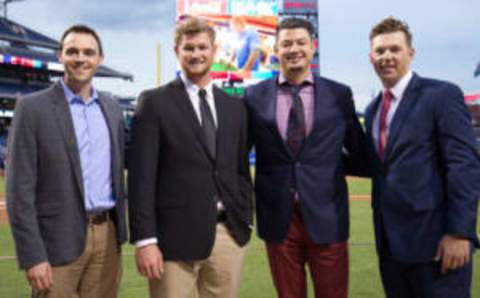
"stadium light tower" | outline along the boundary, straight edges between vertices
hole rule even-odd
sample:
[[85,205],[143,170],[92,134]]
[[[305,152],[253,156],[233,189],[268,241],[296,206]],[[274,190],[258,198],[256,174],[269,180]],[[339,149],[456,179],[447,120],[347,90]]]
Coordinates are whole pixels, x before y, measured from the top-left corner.
[[2,4],[2,8],[4,13],[4,17],[5,19],[7,18],[8,6],[10,3],[15,2],[19,2],[24,0],[3,0],[1,1],[0,2]]

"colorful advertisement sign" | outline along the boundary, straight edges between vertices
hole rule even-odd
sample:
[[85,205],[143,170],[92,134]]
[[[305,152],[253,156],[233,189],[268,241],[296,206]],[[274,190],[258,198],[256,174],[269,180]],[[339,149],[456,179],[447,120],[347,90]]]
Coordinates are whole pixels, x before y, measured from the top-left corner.
[[[217,37],[216,41],[218,49],[211,72],[213,79],[226,90],[236,94],[241,93],[245,86],[271,77],[277,74],[279,67],[278,60],[274,53],[275,31],[280,18],[290,16],[314,19],[314,27],[317,28],[317,8],[312,1],[252,0],[248,1],[240,0],[177,0],[177,19],[181,20],[187,16],[195,16],[203,18],[215,28]],[[318,68],[318,59],[314,61],[314,70]]]
[[17,56],[4,55],[0,54],[0,63],[5,64],[17,65],[20,66],[30,68],[39,68],[37,69],[44,67],[45,65],[42,61],[35,59],[33,59]]

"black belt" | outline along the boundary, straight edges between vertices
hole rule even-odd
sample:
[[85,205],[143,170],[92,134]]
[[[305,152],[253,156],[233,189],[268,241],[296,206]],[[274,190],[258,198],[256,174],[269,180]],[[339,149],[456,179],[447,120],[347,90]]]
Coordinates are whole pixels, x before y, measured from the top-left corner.
[[227,218],[227,214],[225,210],[219,210],[217,213],[217,222],[220,223],[226,222]]
[[99,225],[105,223],[110,218],[109,211],[110,210],[108,210],[101,212],[89,213],[86,215],[87,223],[90,224],[95,225]]

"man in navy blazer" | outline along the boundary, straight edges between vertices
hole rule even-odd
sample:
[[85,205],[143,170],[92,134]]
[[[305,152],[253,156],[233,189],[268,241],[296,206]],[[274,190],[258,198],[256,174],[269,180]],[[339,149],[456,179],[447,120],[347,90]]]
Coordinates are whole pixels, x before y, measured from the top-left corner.
[[407,24],[391,17],[383,20],[373,28],[370,34],[370,60],[385,89],[366,109],[366,126],[373,171],[373,207],[377,249],[382,280],[387,298],[430,297],[470,297],[470,290],[472,271],[472,248],[478,244],[476,232],[477,204],[480,192],[480,166],[479,157],[475,150],[475,139],[469,115],[460,88],[450,83],[421,77],[410,70],[410,64],[414,56],[412,37]]
[[279,297],[306,298],[305,264],[309,266],[314,285],[315,297],[347,297],[348,279],[348,258],[347,241],[349,232],[348,199],[345,172],[347,167],[355,167],[361,162],[345,162],[346,154],[363,158],[361,151],[366,141],[356,115],[350,88],[345,85],[311,74],[310,65],[314,50],[312,35],[313,29],[307,20],[291,18],[282,21],[277,29],[275,50],[280,62],[280,76],[264,81],[246,90],[245,99],[249,113],[249,135],[256,152],[256,174],[255,181],[257,226],[259,235],[266,243],[272,277]]

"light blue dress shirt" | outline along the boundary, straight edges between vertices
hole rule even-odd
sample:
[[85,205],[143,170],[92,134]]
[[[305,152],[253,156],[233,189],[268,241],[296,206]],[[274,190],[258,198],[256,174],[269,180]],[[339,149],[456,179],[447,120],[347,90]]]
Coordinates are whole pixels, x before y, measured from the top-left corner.
[[115,204],[115,200],[112,190],[111,167],[111,147],[109,130],[103,113],[98,100],[98,94],[93,87],[91,97],[84,101],[79,95],[76,95],[61,79],[61,84],[68,102],[71,114],[79,152],[85,197],[85,207],[87,212],[101,212],[113,208]]

